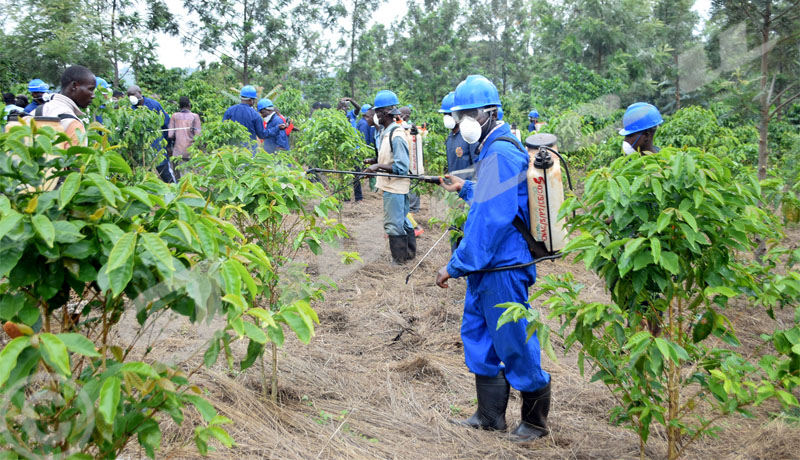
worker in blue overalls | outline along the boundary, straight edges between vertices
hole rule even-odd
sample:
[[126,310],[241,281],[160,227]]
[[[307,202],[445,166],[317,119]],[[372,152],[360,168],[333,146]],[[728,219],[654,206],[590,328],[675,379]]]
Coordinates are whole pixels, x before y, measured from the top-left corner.
[[450,174],[451,184],[440,184],[448,191],[455,192],[470,205],[463,238],[447,265],[439,271],[436,284],[445,289],[449,278],[467,277],[467,287],[461,331],[466,365],[475,375],[478,409],[469,419],[455,422],[469,427],[496,430],[506,430],[505,413],[509,396],[509,385],[520,391],[522,398],[522,422],[510,433],[514,441],[530,441],[548,434],[547,420],[550,404],[550,375],[541,368],[541,353],[535,333],[528,341],[525,319],[497,328],[498,319],[504,310],[494,306],[508,302],[527,304],[528,291],[537,278],[535,264],[517,268],[502,268],[532,262],[532,257],[522,233],[512,223],[520,218],[525,228],[530,228],[526,174],[529,161],[528,153],[511,133],[509,126],[497,118],[497,111],[501,104],[496,86],[483,76],[471,75],[456,87],[452,115],[466,144],[478,144],[478,163],[477,182],[465,180]]
[[[244,126],[249,131],[251,140],[254,141],[258,138],[263,139],[267,139],[267,133],[264,127],[264,121],[253,106],[257,97],[256,89],[252,85],[247,85],[241,88],[240,94],[241,102],[228,108],[223,115],[223,120],[232,120]],[[257,150],[257,145],[252,146],[254,157]]]
[[529,119],[528,132],[536,132],[538,131],[538,127],[537,125],[539,117],[538,111],[534,110],[533,110],[529,112]]
[[285,134],[284,130],[287,126],[280,117],[276,114],[275,105],[269,98],[263,98],[258,101],[257,106],[258,111],[263,120],[263,125],[266,132],[266,137],[264,138],[263,147],[266,152],[273,153],[278,149],[289,150],[288,138]]

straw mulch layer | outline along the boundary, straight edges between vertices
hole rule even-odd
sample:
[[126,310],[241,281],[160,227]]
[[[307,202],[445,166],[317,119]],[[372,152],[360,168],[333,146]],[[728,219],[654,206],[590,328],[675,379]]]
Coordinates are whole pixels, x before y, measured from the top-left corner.
[[[447,262],[450,252],[446,241],[438,246],[406,285],[404,279],[411,267],[390,267],[388,245],[383,236],[381,197],[368,192],[362,204],[345,203],[344,221],[353,238],[309,263],[309,271],[332,277],[339,286],[315,306],[322,322],[308,347],[291,338],[279,352],[280,400],[276,405],[261,396],[260,364],[242,373],[230,373],[222,358],[213,369],[201,371],[195,379],[219,412],[235,421],[228,429],[238,445],[210,453],[210,459],[410,459],[639,459],[637,436],[608,422],[608,414],[614,403],[605,387],[579,375],[574,352],[555,363],[542,359],[552,378],[551,436],[525,446],[509,442],[505,433],[475,431],[450,424],[449,417],[468,417],[475,409],[473,377],[465,368],[459,332],[465,281],[452,279],[447,291],[433,285],[436,271]],[[686,458],[767,459],[800,459],[800,427],[769,417],[781,409],[771,405],[757,410],[754,420],[736,416],[722,421],[719,439],[706,438],[695,444]],[[176,363],[193,370],[199,362],[211,327],[196,327],[181,321],[164,321],[165,329],[149,358]],[[198,414],[190,410],[182,428],[166,421],[159,458],[176,460],[200,458],[191,440],[193,426],[202,422]],[[601,281],[578,265],[560,261],[539,265],[539,275],[572,271],[585,286],[586,299],[606,300]],[[744,305],[736,317],[743,344],[754,343],[759,333],[768,331],[767,317]],[[442,233],[424,224],[430,216],[441,215],[441,206],[424,198],[420,221],[427,231],[419,239],[418,261]],[[662,431],[653,432],[647,453],[650,458],[664,458],[666,445]],[[338,263],[338,250],[359,251],[365,263],[344,267]],[[519,422],[519,395],[513,390],[507,416],[511,428]],[[124,459],[145,458],[142,451],[133,442]],[[235,345],[234,352],[244,356],[245,343]]]

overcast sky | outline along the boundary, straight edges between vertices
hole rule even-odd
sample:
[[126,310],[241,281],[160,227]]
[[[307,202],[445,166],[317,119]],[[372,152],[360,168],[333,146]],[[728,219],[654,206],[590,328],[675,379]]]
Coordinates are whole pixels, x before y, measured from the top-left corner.
[[[179,38],[169,36],[165,34],[158,34],[159,44],[157,51],[160,63],[168,68],[177,67],[184,68],[188,67],[192,68],[197,67],[199,61],[204,60],[208,62],[219,60],[215,57],[199,51],[198,46],[186,46],[181,43]],[[405,1],[390,1],[383,3],[376,13],[376,22],[389,25],[394,18],[404,16],[407,11],[407,5]],[[186,18],[186,13],[182,0],[166,0],[169,10],[178,18]],[[698,12],[703,19],[708,19],[711,4],[711,0],[696,0],[693,9]],[[231,50],[219,50],[231,55]],[[185,35],[182,30],[181,36]]]

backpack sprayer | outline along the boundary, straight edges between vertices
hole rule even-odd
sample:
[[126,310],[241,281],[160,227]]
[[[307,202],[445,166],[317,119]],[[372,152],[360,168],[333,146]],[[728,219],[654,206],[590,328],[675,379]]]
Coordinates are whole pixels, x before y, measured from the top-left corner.
[[[571,177],[566,162],[557,150],[557,137],[551,134],[536,134],[526,138],[525,143],[529,157],[529,165],[526,173],[528,193],[528,203],[531,225],[527,227],[519,216],[514,219],[513,225],[523,236],[527,244],[533,260],[527,263],[483,269],[471,273],[493,272],[526,267],[547,260],[552,260],[562,257],[561,252],[566,245],[567,237],[564,219],[557,220],[559,209],[564,200],[564,187],[561,169],[562,164],[567,175],[568,185],[572,190]],[[406,277],[406,284],[413,273],[436,245],[441,241],[441,237]],[[518,139],[504,136],[496,140],[510,142],[521,149]]]

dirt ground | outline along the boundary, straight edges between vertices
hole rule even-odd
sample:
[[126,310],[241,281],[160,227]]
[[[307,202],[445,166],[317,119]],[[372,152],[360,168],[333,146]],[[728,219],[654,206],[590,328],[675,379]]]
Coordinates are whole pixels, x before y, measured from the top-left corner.
[[[403,281],[411,267],[390,267],[388,244],[382,232],[382,200],[377,194],[367,193],[362,203],[346,203],[343,215],[352,237],[341,248],[330,249],[309,264],[310,271],[331,277],[339,286],[314,306],[322,321],[310,346],[291,338],[279,352],[280,401],[277,405],[262,399],[259,364],[241,373],[230,373],[222,358],[212,370],[202,370],[195,378],[219,412],[235,421],[229,430],[238,445],[231,449],[220,448],[208,456],[213,459],[513,459],[639,459],[636,435],[609,423],[608,414],[614,402],[605,387],[579,375],[574,352],[564,357],[557,346],[558,363],[543,358],[544,367],[552,376],[551,436],[527,445],[510,443],[506,434],[465,429],[448,423],[448,417],[469,416],[475,409],[474,378],[465,368],[459,332],[466,281],[452,279],[448,290],[434,286],[435,272],[448,262],[449,244],[442,242],[419,267],[407,286]],[[707,459],[800,459],[800,427],[771,417],[780,408],[772,403],[755,411],[756,418],[731,417],[719,424],[723,429],[717,439],[707,438],[695,444],[686,458]],[[215,325],[198,327],[179,319],[167,323],[148,359],[164,360],[192,370],[201,361],[206,341]],[[160,459],[199,459],[191,437],[194,424],[202,423],[199,415],[190,410],[182,428],[165,421]],[[581,266],[562,260],[539,265],[539,275],[572,271],[585,286],[586,299],[607,300],[601,281]],[[765,315],[743,306],[736,318],[743,344],[753,343],[770,325]],[[425,254],[442,232],[427,225],[428,217],[443,217],[441,206],[424,196],[419,219],[426,231],[418,240],[418,258]],[[647,452],[649,458],[664,458],[666,445],[662,431],[652,433]],[[364,262],[342,267],[337,254],[340,250],[359,251]],[[513,391],[506,418],[512,428],[519,422],[519,396]],[[143,451],[133,445],[123,458],[127,460],[145,458]],[[243,357],[246,343],[236,343],[233,351]],[[132,331],[137,323],[128,317]]]

